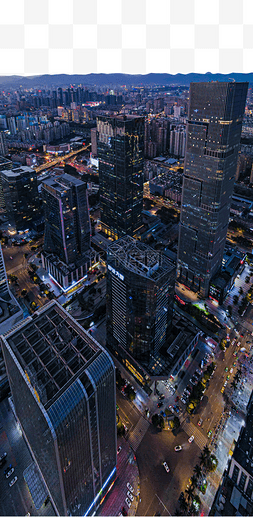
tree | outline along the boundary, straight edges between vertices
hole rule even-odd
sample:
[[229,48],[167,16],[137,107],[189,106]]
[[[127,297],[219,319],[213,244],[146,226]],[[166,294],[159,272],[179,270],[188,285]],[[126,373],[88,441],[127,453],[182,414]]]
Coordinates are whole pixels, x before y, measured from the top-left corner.
[[239,293],[241,296],[244,292],[241,286],[239,289]]
[[188,504],[186,499],[184,495],[183,494],[182,499],[181,497],[179,505],[181,509],[182,510],[184,515],[186,515],[188,511]]
[[174,418],[174,429],[176,429],[180,427],[180,421],[178,417],[176,415]]
[[124,426],[122,422],[119,422],[117,425],[117,435],[120,436],[124,436],[125,434],[125,430]]
[[233,389],[234,390],[235,390],[237,386],[237,382],[234,380],[236,379],[234,379],[231,384],[231,386]]
[[234,295],[233,298],[233,304],[236,305],[237,305],[238,301],[239,301],[239,297],[236,295]]
[[207,461],[207,470],[210,472],[212,472],[216,470],[218,463],[218,461],[215,455],[213,454],[211,454]]
[[191,485],[185,490],[185,494],[187,494],[187,497],[188,503],[193,500],[194,494],[194,489]]
[[202,473],[202,469],[201,469],[200,465],[196,464],[193,470],[197,479],[199,479]]
[[194,474],[190,479],[191,479],[191,486],[195,489],[197,486],[197,478]]
[[202,451],[199,458],[200,460],[200,465],[205,466],[206,464],[206,457],[204,453]]
[[158,414],[154,414],[152,417],[152,425],[153,423],[154,427],[158,427],[159,425],[159,419],[160,421],[159,416]]
[[211,452],[208,446],[206,445],[205,444],[203,451],[204,454],[206,458],[209,458],[211,453]]
[[228,312],[229,312],[229,316],[233,315],[232,314],[232,307],[230,304],[227,308]]
[[160,416],[160,420],[159,424],[161,429],[164,429],[165,428],[165,424],[164,419],[161,414]]

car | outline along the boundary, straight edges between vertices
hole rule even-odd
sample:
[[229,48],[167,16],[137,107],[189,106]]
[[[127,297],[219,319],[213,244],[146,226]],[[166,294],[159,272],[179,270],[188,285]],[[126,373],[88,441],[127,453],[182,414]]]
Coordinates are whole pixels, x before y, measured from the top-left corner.
[[18,478],[16,475],[9,483],[9,487],[12,487],[16,482]]
[[190,391],[185,388],[184,392],[182,392],[186,395],[190,396]]
[[234,368],[236,366],[236,362],[234,362],[233,365]]
[[117,454],[119,454],[122,449],[122,448],[120,445],[117,450]]
[[181,398],[181,402],[184,404],[187,404],[187,402],[186,398],[182,396]]
[[202,371],[197,368],[196,371],[196,372],[198,375],[202,375]]
[[5,475],[6,478],[8,479],[14,471],[14,470],[13,466]]
[[165,394],[164,396],[163,394],[159,396],[159,400],[163,400],[165,398]]
[[161,400],[157,405],[158,409],[159,408],[163,406],[163,402]]
[[246,345],[247,344],[251,343],[251,341],[246,341]]
[[12,464],[11,464],[4,470],[4,474],[5,476],[12,467]]
[[225,389],[225,387],[224,385],[221,389],[221,393],[224,393]]
[[177,446],[173,449],[177,452],[181,451],[182,450],[182,446],[180,445]]
[[131,501],[127,498],[126,497],[125,501],[128,507],[130,508],[131,506]]
[[119,407],[117,403],[116,406],[116,410],[119,410]]
[[193,386],[194,385],[197,383],[197,379],[194,379],[193,376],[190,380],[190,382]]
[[208,438],[210,438],[212,434],[212,430],[209,430],[207,434],[208,434]]
[[225,370],[226,373],[228,371],[228,367],[226,367]]
[[194,440],[194,435],[191,435],[188,440],[189,443],[192,443]]
[[225,388],[228,382],[227,379],[224,383],[224,386]]
[[130,500],[133,501],[134,501],[134,498],[131,492],[129,491],[127,491],[127,495]]
[[230,379],[230,375],[227,375],[226,379],[229,380]]
[[4,460],[6,458],[7,454],[5,451],[0,458],[0,462],[2,462],[2,460]]
[[203,419],[200,419],[198,422],[198,426],[201,426],[203,422]]
[[133,488],[129,482],[127,482],[127,486],[128,490],[130,490],[132,493],[134,489]]
[[128,514],[124,506],[123,508],[122,506],[121,511],[123,516],[127,516]]
[[187,385],[186,388],[191,394],[193,388],[191,387],[193,386]]
[[162,464],[164,467],[167,473],[171,472],[170,471],[170,470],[166,462],[164,461]]

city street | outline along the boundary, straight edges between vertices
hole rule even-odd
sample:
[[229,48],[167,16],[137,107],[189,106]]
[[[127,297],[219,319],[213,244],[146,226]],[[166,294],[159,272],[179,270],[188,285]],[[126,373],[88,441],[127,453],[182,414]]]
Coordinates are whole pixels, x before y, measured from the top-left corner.
[[[130,380],[137,392],[134,404],[130,402],[117,390],[117,403],[119,407],[118,413],[128,430],[126,437],[136,454],[140,477],[140,499],[136,515],[154,515],[158,512],[162,515],[175,515],[180,493],[185,490],[201,452],[206,444],[217,455],[219,463],[217,471],[209,476],[208,486],[206,494],[201,496],[203,508],[207,514],[218,486],[229,456],[229,451],[243,424],[242,409],[246,410],[246,404],[252,388],[249,387],[238,413],[229,411],[229,407],[226,396],[231,390],[230,386],[238,367],[233,365],[238,359],[233,355],[238,352],[240,358],[245,355],[240,351],[241,347],[250,347],[246,342],[249,336],[239,337],[234,331],[230,331],[230,343],[236,336],[240,346],[230,345],[226,352],[222,352],[219,347],[215,350],[214,357],[217,367],[204,396],[195,413],[191,416],[186,413],[185,407],[180,400],[176,403],[183,409],[179,416],[181,425],[179,429],[173,432],[164,430],[159,432],[145,417],[144,410],[147,406],[152,414],[161,411],[157,408],[158,396],[153,393],[149,398],[121,366],[122,375]],[[157,383],[158,391],[165,395],[162,409],[174,404],[176,396],[181,396],[182,392],[207,351],[211,354],[212,350],[202,340],[198,345],[199,352],[192,360],[187,362],[184,377],[177,380],[178,387],[173,396],[162,382]],[[220,392],[227,378],[228,372],[224,369],[233,370],[229,377],[224,395]],[[171,472],[167,473],[162,465],[163,461],[167,462]],[[184,449],[178,453],[174,451],[175,445],[181,445]],[[194,434],[194,441],[189,445],[188,438]],[[197,424],[201,417],[203,422],[200,428]],[[140,408],[140,412],[136,410],[135,405]],[[208,431],[213,431],[209,438]]]

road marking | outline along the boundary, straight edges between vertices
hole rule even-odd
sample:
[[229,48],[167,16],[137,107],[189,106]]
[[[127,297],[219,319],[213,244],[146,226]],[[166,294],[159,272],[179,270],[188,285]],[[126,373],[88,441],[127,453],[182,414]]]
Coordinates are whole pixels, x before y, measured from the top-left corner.
[[11,269],[7,270],[6,269],[7,274],[11,274],[14,273],[14,272],[19,270],[25,267],[25,265],[21,264]]
[[184,430],[189,436],[194,435],[194,439],[195,443],[200,447],[198,448],[202,448],[207,444],[208,438],[203,435],[202,433],[192,422],[188,423],[185,420],[182,424],[182,427]]
[[129,435],[128,442],[135,452],[136,451],[140,444],[147,431],[148,427],[149,429],[150,424],[145,418],[141,416],[139,420],[132,431],[130,433],[129,431]]
[[156,493],[155,495],[158,499],[161,504],[162,504],[168,515],[172,515],[171,514],[160,498]]

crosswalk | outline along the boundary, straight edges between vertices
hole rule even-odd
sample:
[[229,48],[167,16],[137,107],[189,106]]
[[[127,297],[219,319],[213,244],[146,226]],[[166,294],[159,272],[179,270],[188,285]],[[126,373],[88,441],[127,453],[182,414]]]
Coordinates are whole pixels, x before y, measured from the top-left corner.
[[194,437],[194,442],[202,449],[207,444],[208,438],[202,434],[202,432],[191,422],[189,423],[185,421],[182,423],[182,427],[186,433],[190,436],[193,435]]
[[146,419],[141,416],[139,420],[132,431],[130,431],[128,439],[128,441],[133,450],[136,451],[140,444],[144,436],[145,435],[150,424]]

